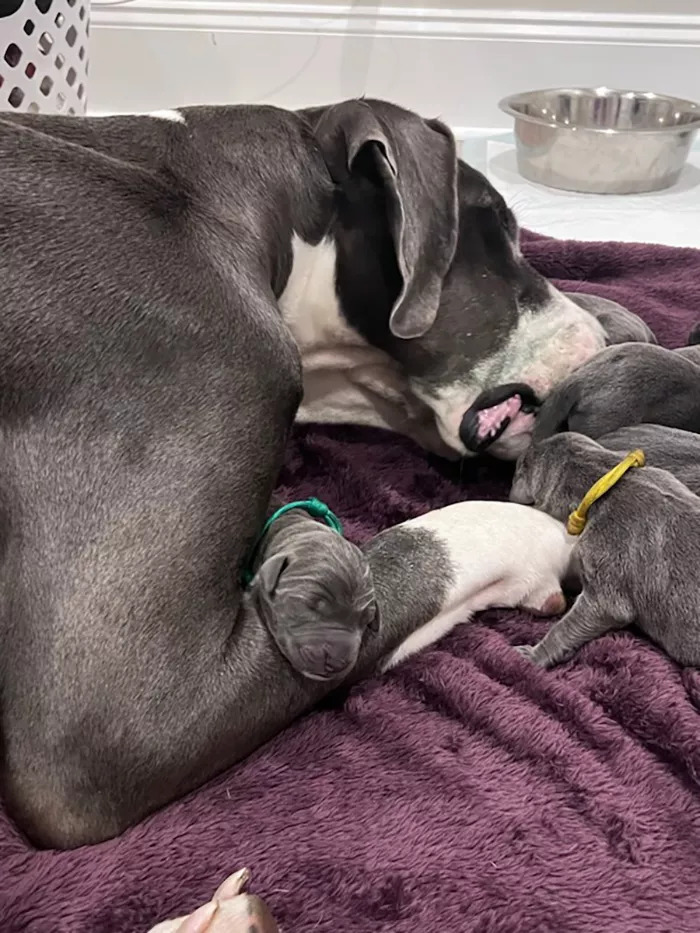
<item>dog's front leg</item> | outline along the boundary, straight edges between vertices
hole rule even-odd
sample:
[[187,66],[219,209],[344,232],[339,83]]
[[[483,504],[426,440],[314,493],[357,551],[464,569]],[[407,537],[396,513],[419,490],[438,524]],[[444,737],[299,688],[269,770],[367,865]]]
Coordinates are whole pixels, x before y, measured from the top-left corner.
[[571,658],[579,648],[598,637],[627,624],[612,618],[601,600],[594,598],[584,589],[568,613],[551,627],[545,636],[534,646],[523,645],[515,647],[519,653],[539,666],[547,668],[557,665]]

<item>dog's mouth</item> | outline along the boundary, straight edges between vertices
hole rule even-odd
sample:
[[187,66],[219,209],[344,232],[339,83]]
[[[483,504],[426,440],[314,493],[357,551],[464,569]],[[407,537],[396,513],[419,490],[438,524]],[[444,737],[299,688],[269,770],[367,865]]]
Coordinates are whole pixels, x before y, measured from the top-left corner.
[[467,449],[475,453],[483,452],[501,437],[518,415],[534,414],[541,404],[531,387],[523,383],[510,383],[482,392],[464,415],[460,427],[460,438]]

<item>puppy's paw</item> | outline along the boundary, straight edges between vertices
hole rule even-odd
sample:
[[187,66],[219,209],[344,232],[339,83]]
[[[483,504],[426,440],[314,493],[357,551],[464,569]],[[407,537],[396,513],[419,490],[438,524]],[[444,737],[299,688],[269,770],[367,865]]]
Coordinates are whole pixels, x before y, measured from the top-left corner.
[[548,665],[546,661],[542,659],[541,655],[537,651],[537,646],[527,645],[513,645],[514,650],[527,660],[536,665],[545,669]]

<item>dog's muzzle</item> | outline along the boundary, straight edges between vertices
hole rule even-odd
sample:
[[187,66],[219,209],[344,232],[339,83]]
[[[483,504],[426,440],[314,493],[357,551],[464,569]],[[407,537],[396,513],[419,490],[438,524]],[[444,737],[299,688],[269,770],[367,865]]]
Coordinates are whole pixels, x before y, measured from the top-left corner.
[[531,387],[523,383],[510,383],[482,392],[463,416],[460,427],[460,438],[466,449],[474,453],[485,451],[491,444],[501,437],[518,413],[528,414],[535,413],[541,404]]

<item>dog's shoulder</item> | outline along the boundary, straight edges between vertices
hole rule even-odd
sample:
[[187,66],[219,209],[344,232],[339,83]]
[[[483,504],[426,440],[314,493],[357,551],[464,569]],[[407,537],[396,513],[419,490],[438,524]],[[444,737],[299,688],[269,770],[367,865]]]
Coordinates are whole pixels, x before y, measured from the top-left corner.
[[186,193],[160,169],[168,143],[164,137],[144,132],[144,124],[135,117],[120,121],[37,116],[35,120],[0,119],[0,184],[3,190],[4,209],[0,216],[0,234],[12,244],[12,249],[4,251],[3,262],[27,262],[31,256],[46,252],[47,245],[65,243],[75,247],[88,233],[94,242],[106,242],[109,238],[130,235],[138,242],[146,226],[159,234],[182,213]]
[[[46,353],[61,361],[61,368],[84,370],[84,356],[105,362],[123,356],[125,365],[166,353],[176,359],[225,356],[227,372],[236,353],[269,369],[285,370],[290,385],[298,383],[298,356],[281,321],[267,284],[259,279],[260,260],[246,246],[246,226],[256,201],[245,216],[227,225],[216,212],[216,176],[200,183],[211,192],[212,213],[193,205],[199,170],[211,156],[203,144],[194,145],[188,121],[136,117],[0,119],[0,183],[3,189],[3,209],[0,213],[0,304],[0,371],[4,371],[6,357],[23,360],[23,372],[30,357],[43,372]],[[196,114],[203,127],[212,123],[215,114]],[[275,116],[269,121],[273,127],[295,122]]]

